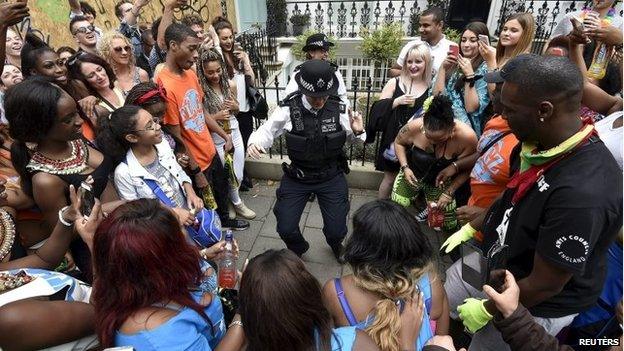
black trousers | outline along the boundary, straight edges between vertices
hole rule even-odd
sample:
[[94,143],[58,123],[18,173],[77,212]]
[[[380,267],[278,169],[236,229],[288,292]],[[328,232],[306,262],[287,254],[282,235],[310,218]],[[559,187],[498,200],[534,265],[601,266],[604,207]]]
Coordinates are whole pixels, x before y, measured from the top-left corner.
[[[216,211],[219,216],[221,221],[223,222],[229,219],[228,214],[229,188],[230,189],[228,178],[223,165],[218,155],[216,153],[210,166],[203,171],[204,174],[211,186],[217,207]],[[199,189],[195,189],[198,194],[200,194]]]
[[277,231],[287,248],[298,254],[302,254],[306,247],[306,243],[299,226],[301,216],[311,193],[316,194],[323,219],[323,230],[327,243],[332,247],[341,243],[347,233],[347,218],[349,210],[348,187],[344,173],[340,173],[332,178],[320,183],[310,184],[303,183],[286,175],[282,177],[280,186],[276,192],[277,200],[273,210],[277,220]]

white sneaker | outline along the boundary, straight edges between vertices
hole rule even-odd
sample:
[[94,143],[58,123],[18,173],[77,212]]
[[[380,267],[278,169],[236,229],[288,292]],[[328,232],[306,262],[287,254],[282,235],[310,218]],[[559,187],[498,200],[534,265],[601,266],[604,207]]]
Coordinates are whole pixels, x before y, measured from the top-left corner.
[[234,205],[230,202],[228,200],[228,218],[234,220],[232,219],[236,219],[237,213],[237,212]]
[[234,205],[235,211],[240,217],[247,219],[253,219],[256,217],[256,213],[247,207],[246,206],[242,201],[239,205]]

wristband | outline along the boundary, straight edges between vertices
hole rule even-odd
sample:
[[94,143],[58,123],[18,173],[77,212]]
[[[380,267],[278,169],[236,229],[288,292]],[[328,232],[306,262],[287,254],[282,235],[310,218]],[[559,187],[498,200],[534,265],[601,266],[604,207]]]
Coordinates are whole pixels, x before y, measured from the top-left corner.
[[198,166],[197,168],[189,171],[188,174],[190,176],[195,176],[200,173],[201,173],[201,170]]
[[407,164],[403,165],[399,168],[403,171],[405,171],[405,169],[409,168],[409,165]]
[[59,222],[65,226],[68,227],[70,227],[74,224],[69,222],[67,222],[63,217],[63,213],[71,206],[65,206],[59,210],[58,215]]

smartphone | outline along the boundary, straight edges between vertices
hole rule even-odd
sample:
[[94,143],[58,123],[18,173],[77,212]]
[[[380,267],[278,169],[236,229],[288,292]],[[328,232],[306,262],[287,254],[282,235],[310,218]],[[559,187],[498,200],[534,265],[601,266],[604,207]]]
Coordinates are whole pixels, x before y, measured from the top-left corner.
[[462,263],[462,279],[471,286],[481,292],[483,286],[487,281],[488,276],[487,273],[487,262],[482,250],[470,242],[467,242],[461,245]]
[[90,216],[92,209],[95,204],[95,198],[92,189],[91,185],[83,181],[80,186],[78,190],[78,194],[80,197],[80,211],[83,216]]
[[585,29],[583,24],[579,19],[575,17],[571,17],[570,20],[574,29],[577,31],[582,32],[584,32]]
[[478,34],[479,41],[480,41],[489,46],[490,46],[490,42],[489,37],[488,35],[484,35],[480,34],[479,36]]
[[455,56],[459,56],[459,46],[455,45],[450,45],[449,50],[450,53]]

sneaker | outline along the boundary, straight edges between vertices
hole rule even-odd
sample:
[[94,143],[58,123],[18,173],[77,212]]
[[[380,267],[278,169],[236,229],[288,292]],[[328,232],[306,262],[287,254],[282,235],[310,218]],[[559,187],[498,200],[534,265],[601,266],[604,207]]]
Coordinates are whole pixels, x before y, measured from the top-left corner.
[[428,208],[425,208],[425,209],[415,215],[416,220],[419,222],[426,222],[428,218]]
[[239,231],[246,230],[250,226],[249,222],[245,220],[233,219],[229,219],[226,221],[222,221],[222,229],[229,229],[235,231]]
[[238,205],[234,205],[235,211],[235,213],[239,215],[241,217],[247,219],[253,219],[256,217],[256,213],[250,209],[242,202]]
[[305,248],[299,253],[294,251],[297,256],[301,258],[303,254],[304,254],[309,250],[310,246],[308,242],[307,241],[303,242],[305,243]]
[[232,203],[228,201],[228,216],[230,220],[236,219],[237,214],[236,211],[235,207]]

